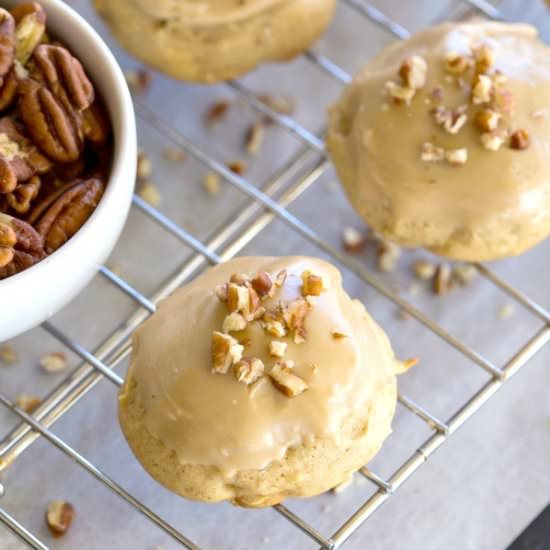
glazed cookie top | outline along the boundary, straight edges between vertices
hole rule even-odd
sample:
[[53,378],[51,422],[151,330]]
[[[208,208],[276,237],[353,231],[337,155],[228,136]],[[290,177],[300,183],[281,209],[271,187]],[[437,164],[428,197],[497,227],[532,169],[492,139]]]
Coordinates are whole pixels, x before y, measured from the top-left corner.
[[161,303],[158,311],[135,332],[134,349],[128,380],[136,383],[136,392],[145,410],[145,424],[150,433],[176,452],[182,462],[216,467],[228,476],[238,470],[263,468],[274,460],[282,458],[289,447],[311,443],[318,437],[337,437],[342,422],[358,407],[364,406],[375,392],[395,382],[396,363],[387,337],[368,315],[360,302],[351,299],[343,289],[339,271],[328,262],[306,257],[274,258],[242,257],[211,269]]
[[175,18],[184,20],[186,25],[211,25],[227,23],[248,17],[277,5],[284,4],[290,0],[158,0],[154,2],[147,0],[130,0],[142,11],[153,17],[161,19]]
[[332,108],[328,144],[332,152],[347,159],[338,169],[353,201],[366,202],[391,209],[396,219],[419,224],[427,220],[456,227],[472,227],[478,221],[506,222],[513,227],[523,223],[534,224],[546,204],[550,208],[550,49],[539,40],[532,26],[495,23],[445,24],[428,29],[391,46],[370,62],[346,90],[340,103]]

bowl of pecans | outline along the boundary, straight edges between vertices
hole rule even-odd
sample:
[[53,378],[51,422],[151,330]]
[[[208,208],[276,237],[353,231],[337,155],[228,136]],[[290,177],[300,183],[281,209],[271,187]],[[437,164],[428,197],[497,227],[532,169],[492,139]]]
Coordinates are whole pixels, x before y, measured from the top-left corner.
[[60,0],[43,0],[36,2],[0,0],[0,302],[4,310],[0,320],[0,341],[16,335],[40,323],[60,309],[86,285],[112,250],[127,217],[134,187],[136,163],[136,128],[131,98],[123,75],[113,55],[93,28],[73,10]]

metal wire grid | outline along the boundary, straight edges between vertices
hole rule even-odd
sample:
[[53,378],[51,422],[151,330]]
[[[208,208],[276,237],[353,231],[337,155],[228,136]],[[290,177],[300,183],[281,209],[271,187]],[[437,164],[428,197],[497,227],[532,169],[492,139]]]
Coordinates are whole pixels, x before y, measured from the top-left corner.
[[[227,260],[237,253],[275,219],[279,219],[348,269],[490,375],[490,379],[445,422],[403,394],[398,395],[399,404],[427,424],[433,433],[387,480],[365,467],[360,471],[378,490],[350,516],[329,538],[281,504],[273,508],[323,548],[330,549],[339,548],[406,480],[514,374],[550,341],[550,312],[542,306],[508,284],[483,265],[475,264],[479,273],[540,319],[545,324],[505,365],[499,367],[454,337],[412,305],[389,289],[375,276],[354,260],[322,240],[313,229],[285,209],[320,178],[328,166],[321,137],[308,131],[289,116],[277,113],[241,83],[232,80],[228,85],[262,113],[303,142],[304,147],[260,190],[197,147],[193,142],[158,118],[148,107],[136,101],[138,116],[223,178],[250,199],[242,212],[205,244],[138,196],[134,196],[133,205],[195,252],[151,297],[146,297],[106,267],[99,269],[102,276],[137,303],[134,313],[92,353],[62,332],[50,322],[44,322],[43,328],[82,359],[83,363],[71,373],[51,392],[33,415],[27,414],[0,392],[0,403],[19,417],[20,422],[0,443],[0,471],[10,464],[39,437],[43,437],[185,547],[195,550],[199,547],[137,499],[52,432],[49,427],[104,378],[119,387],[124,381],[114,370],[131,351],[130,336],[137,326],[156,310],[154,305],[207,265]],[[406,38],[410,33],[375,7],[360,0],[342,0],[367,19],[398,38]],[[0,522],[30,548],[47,549],[46,545],[8,513],[0,508]],[[309,50],[304,56],[338,82],[347,84],[351,76],[324,56]],[[464,4],[490,18],[501,19],[502,15],[497,8],[485,0],[462,0]],[[291,177],[292,185],[284,185]],[[0,484],[0,498],[4,490]]]

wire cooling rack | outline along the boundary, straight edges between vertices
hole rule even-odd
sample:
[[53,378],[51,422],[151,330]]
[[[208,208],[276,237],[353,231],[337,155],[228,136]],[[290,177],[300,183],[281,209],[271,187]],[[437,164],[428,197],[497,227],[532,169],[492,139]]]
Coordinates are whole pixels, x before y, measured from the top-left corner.
[[[73,339],[51,322],[45,322],[42,328],[81,359],[82,363],[56,386],[32,415],[25,413],[0,390],[0,403],[17,417],[18,423],[0,443],[0,471],[7,468],[39,438],[46,440],[184,547],[195,549],[201,547],[157,514],[53,432],[51,427],[104,378],[117,387],[124,381],[114,369],[128,357],[131,349],[130,336],[137,326],[156,310],[154,305],[207,266],[229,259],[240,251],[276,219],[281,221],[355,276],[406,312],[449,347],[454,349],[470,362],[488,373],[488,379],[481,388],[464,400],[453,415],[444,420],[403,393],[399,393],[399,403],[430,430],[430,435],[391,475],[385,477],[364,466],[360,472],[376,489],[332,534],[321,533],[307,520],[283,505],[273,507],[277,512],[321,547],[328,549],[338,548],[429,459],[431,455],[541,349],[550,341],[550,311],[509,284],[483,265],[475,264],[480,275],[515,301],[541,322],[541,326],[507,363],[500,366],[453,335],[401,296],[355,259],[326,241],[310,226],[290,212],[288,208],[319,179],[329,166],[324,151],[322,132],[313,133],[290,116],[277,112],[240,81],[231,81],[226,84],[254,109],[270,119],[301,142],[301,149],[260,188],[253,185],[244,177],[236,174],[185,135],[166,123],[146,103],[135,101],[138,117],[209,169],[217,173],[246,198],[246,203],[236,216],[205,243],[136,194],[133,199],[133,208],[140,211],[191,250],[193,254],[149,297],[141,293],[122,277],[106,266],[101,267],[100,275],[136,303],[133,313],[95,349],[91,350]],[[374,25],[400,39],[407,38],[409,31],[389,18],[377,8],[360,0],[342,0],[364,20],[365,25]],[[0,508],[0,523],[31,548],[46,549],[46,545],[12,515]],[[350,75],[327,57],[310,50],[304,58],[343,86],[351,80]],[[501,20],[499,9],[484,0],[466,0],[453,6],[461,15],[473,13]]]

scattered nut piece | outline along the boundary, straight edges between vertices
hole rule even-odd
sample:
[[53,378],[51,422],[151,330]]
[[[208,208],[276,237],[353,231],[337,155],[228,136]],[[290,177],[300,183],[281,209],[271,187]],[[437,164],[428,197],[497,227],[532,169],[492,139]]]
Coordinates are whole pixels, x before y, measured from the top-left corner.
[[241,160],[237,160],[227,163],[227,168],[233,172],[238,175],[243,175],[247,170],[247,166],[245,162]]
[[305,326],[305,321],[311,307],[310,303],[302,298],[298,298],[285,304],[281,304],[281,307],[284,321],[288,329],[292,332],[294,344],[301,344],[306,341],[307,333]]
[[428,142],[424,142],[421,148],[420,159],[424,162],[442,162],[445,158],[445,150],[441,147],[437,147],[432,143]]
[[257,121],[249,127],[246,133],[245,137],[244,146],[245,150],[249,155],[254,156],[258,154],[260,150],[263,143],[264,135],[264,125],[262,121]]
[[234,365],[234,373],[238,381],[248,385],[252,384],[264,374],[264,364],[259,358],[244,358]]
[[498,126],[501,119],[501,115],[497,112],[491,109],[482,109],[476,116],[475,120],[478,127],[487,132],[490,132],[496,130]]
[[343,246],[346,251],[354,253],[361,251],[364,247],[367,240],[365,235],[361,233],[356,229],[352,227],[348,227],[344,229],[342,238]]
[[427,71],[428,67],[425,59],[418,55],[414,55],[402,62],[399,71],[399,75],[407,87],[417,90],[422,88],[425,86],[427,78]]
[[401,374],[407,371],[414,366],[419,362],[419,358],[410,358],[403,361],[395,359],[394,364],[394,368],[395,374]]
[[302,295],[306,297],[309,296],[320,296],[325,288],[323,277],[313,274],[309,271],[305,270],[302,274]]
[[272,340],[269,345],[269,353],[272,357],[283,358],[286,352],[287,347],[287,343],[275,340]]
[[47,525],[54,537],[58,538],[64,535],[71,525],[75,515],[74,507],[69,502],[58,500],[49,502],[45,517]]
[[228,112],[231,105],[230,101],[224,100],[219,100],[212,104],[206,111],[204,119],[207,126],[211,126],[216,123],[221,121],[225,117]]
[[139,179],[143,180],[147,180],[151,177],[152,173],[152,164],[150,158],[145,152],[141,151],[138,154],[137,165],[137,169],[136,174]]
[[332,338],[336,340],[339,340],[347,338],[351,337],[348,334],[344,333],[339,330],[332,330],[331,333]]
[[161,196],[160,192],[158,188],[153,182],[149,181],[145,181],[139,185],[138,190],[138,194],[141,198],[152,206],[157,207],[161,202]]
[[151,74],[145,69],[129,69],[124,72],[125,78],[128,86],[131,92],[137,94],[141,95],[146,93],[150,87],[151,83]]
[[269,373],[269,377],[276,388],[288,397],[295,397],[301,394],[308,388],[308,384],[301,378],[292,372],[293,363],[289,361],[284,361],[274,365]]
[[22,394],[16,397],[15,403],[17,407],[21,409],[28,414],[32,414],[40,405],[42,401],[39,397],[35,396],[31,396],[26,394]]
[[512,93],[509,89],[505,88],[495,88],[493,92],[493,107],[504,116],[509,116],[513,115],[515,107],[514,97]]
[[184,152],[180,148],[174,147],[168,147],[163,149],[162,153],[163,159],[175,162],[180,162],[185,160],[186,156]]
[[453,165],[458,166],[463,165],[467,162],[468,158],[468,150],[465,148],[458,148],[460,149],[448,150],[445,153],[445,157],[448,162]]
[[66,369],[68,363],[66,355],[62,352],[53,352],[45,355],[40,358],[39,364],[42,369],[49,374],[55,374],[60,372]]
[[0,347],[0,362],[6,365],[11,365],[15,364],[19,362],[19,355],[12,346],[8,344],[5,344]]
[[226,283],[216,286],[215,291],[215,293],[218,298],[222,303],[226,303],[228,298],[228,285],[229,284]]
[[504,131],[494,130],[496,131],[482,133],[480,137],[481,142],[484,148],[491,151],[498,151],[504,143],[506,134]]
[[442,296],[451,290],[452,286],[451,267],[447,264],[443,263],[438,266],[435,274],[433,280],[433,292],[439,296]]
[[242,313],[247,312],[250,300],[250,290],[245,286],[234,283],[229,283],[227,286],[227,307],[230,312],[240,312]]
[[510,318],[515,312],[515,307],[512,303],[508,303],[498,309],[497,314],[498,319],[503,320]]
[[222,332],[224,333],[235,332],[244,330],[247,326],[247,321],[240,313],[234,312],[228,315],[224,320],[222,326]]
[[422,280],[429,280],[433,278],[435,274],[437,269],[436,265],[427,261],[423,260],[417,260],[413,265],[413,270],[416,277]]
[[530,138],[528,133],[525,129],[521,129],[512,133],[510,137],[510,147],[515,150],[524,150],[528,148],[530,144]]
[[287,276],[287,272],[286,270],[282,270],[276,275],[275,282],[274,284],[279,288],[283,286],[286,280]]
[[476,105],[478,105],[490,102],[492,97],[493,85],[491,78],[489,76],[481,74],[477,74],[474,82],[472,92],[472,102]]
[[272,296],[272,293],[274,289],[274,284],[269,273],[263,272],[259,272],[251,281],[252,288],[256,291],[257,294],[260,299],[264,299]]
[[453,52],[448,52],[445,56],[445,68],[449,73],[457,75],[462,74],[469,69],[472,63],[470,59],[464,55]]
[[208,172],[204,177],[202,181],[202,185],[205,191],[210,195],[215,195],[219,193],[221,186],[221,180],[220,175],[215,172]]
[[468,264],[462,264],[454,267],[452,271],[453,278],[458,281],[461,285],[465,286],[469,285],[478,274],[477,270],[474,265]]
[[382,240],[379,244],[377,252],[378,262],[378,268],[383,272],[392,272],[396,269],[401,253],[400,247],[393,242]]
[[473,52],[476,64],[476,72],[481,73],[486,73],[495,63],[496,58],[494,50],[487,45],[483,44],[476,48],[474,48]]
[[212,359],[212,372],[224,374],[227,373],[231,365],[240,361],[244,350],[244,347],[236,339],[229,335],[214,331],[212,337],[211,353]]
[[264,314],[264,316],[262,319],[262,326],[265,331],[269,334],[276,337],[280,338],[286,336],[287,332],[282,322],[275,319],[269,318],[266,319]]
[[386,90],[396,103],[405,103],[406,105],[410,104],[416,93],[415,89],[400,85],[392,81],[388,81],[385,85]]

